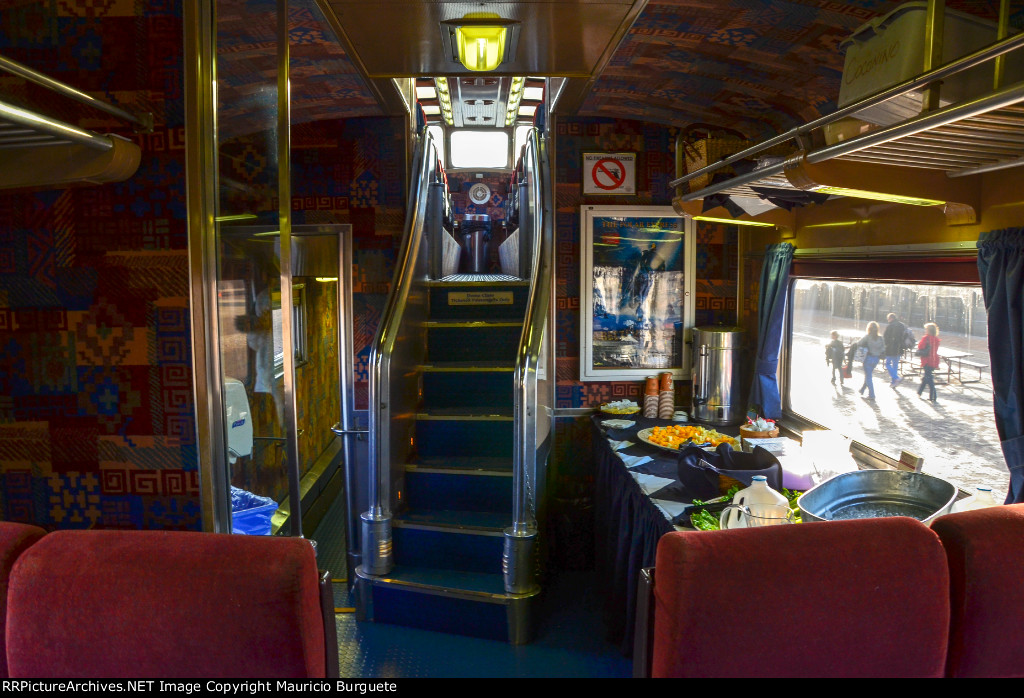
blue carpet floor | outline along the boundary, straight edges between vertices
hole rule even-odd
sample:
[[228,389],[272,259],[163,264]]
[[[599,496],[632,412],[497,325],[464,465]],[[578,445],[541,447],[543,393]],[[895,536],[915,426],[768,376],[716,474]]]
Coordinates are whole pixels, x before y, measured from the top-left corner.
[[340,674],[346,678],[521,678],[630,677],[631,661],[620,654],[617,647],[605,641],[605,631],[601,619],[601,598],[595,587],[592,570],[553,573],[542,596],[535,640],[528,645],[513,646],[506,643],[377,623],[358,623],[352,610],[354,606],[344,578],[345,541],[343,517],[338,506],[329,511],[315,533],[320,567],[333,571],[339,650]]

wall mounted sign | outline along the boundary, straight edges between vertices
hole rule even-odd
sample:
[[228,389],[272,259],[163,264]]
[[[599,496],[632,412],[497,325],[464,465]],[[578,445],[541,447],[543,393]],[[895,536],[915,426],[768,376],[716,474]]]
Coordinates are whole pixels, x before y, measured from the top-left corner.
[[671,207],[641,206],[583,206],[581,210],[581,380],[639,380],[655,372],[672,371],[676,378],[689,378],[690,362],[684,334],[693,326],[696,258],[693,219],[678,216]]
[[587,195],[632,195],[636,193],[635,183],[636,177],[636,153],[583,153],[582,177],[583,181],[583,193]]
[[447,294],[448,306],[483,305],[513,305],[513,293],[500,291],[478,291],[458,292],[452,291]]

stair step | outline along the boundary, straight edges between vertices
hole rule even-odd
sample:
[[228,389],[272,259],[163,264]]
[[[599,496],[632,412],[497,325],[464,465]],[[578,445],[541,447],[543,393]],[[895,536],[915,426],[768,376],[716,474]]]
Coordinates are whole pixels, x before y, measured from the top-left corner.
[[449,591],[489,603],[503,603],[506,599],[503,575],[410,566],[396,565],[393,571],[381,578],[381,582],[417,588],[428,593],[438,593]]
[[473,474],[497,476],[512,476],[512,460],[505,458],[467,456],[469,457],[447,457],[423,458],[406,465],[406,471],[435,472],[458,472],[466,474]]
[[502,277],[486,275],[461,275],[428,284],[430,307],[430,317],[434,319],[457,319],[484,316],[492,318],[522,319],[529,293],[529,283],[509,277]]
[[504,581],[502,575],[396,565],[393,571],[381,577],[366,576],[359,572],[360,596],[369,599],[365,606],[371,621],[500,641],[524,642],[529,638],[529,615],[527,608],[534,598],[507,595],[504,591]]
[[464,361],[439,361],[419,366],[420,370],[426,373],[514,373],[514,363],[509,361],[480,361],[476,362]]
[[512,404],[513,396],[514,368],[510,362],[441,362],[422,366],[422,403],[430,408],[471,407],[475,410],[494,404]]
[[406,469],[404,502],[411,510],[430,509],[480,511],[502,513],[510,516],[513,492],[511,472],[499,472],[490,476],[481,476],[479,471],[461,471],[457,470],[437,471],[424,471],[416,469]]
[[427,363],[433,363],[450,361],[461,362],[514,362],[522,329],[521,317],[517,320],[485,320],[480,318],[461,320],[432,320],[424,323],[427,333]]
[[455,274],[444,277],[439,280],[430,280],[425,283],[429,286],[435,286],[439,287],[452,286],[479,285],[483,286],[494,285],[529,286],[529,281],[512,276],[501,274]]
[[453,410],[445,414],[427,414],[417,415],[415,430],[415,446],[419,459],[486,457],[512,458],[513,420],[510,407],[502,408],[503,413],[494,415],[468,415],[462,410]]
[[460,406],[452,407],[422,408],[416,415],[417,420],[469,421],[509,421],[513,419],[514,407],[509,404],[496,404],[483,407],[466,407]]
[[393,516],[393,528],[412,528],[488,536],[502,537],[504,529],[511,525],[511,514],[488,512],[457,510],[429,509],[425,510],[407,510]]
[[451,512],[429,511],[416,514],[395,516],[392,522],[393,555],[396,564],[430,568],[497,574],[501,574],[504,543],[503,527],[511,524],[511,515],[492,512],[467,511]]

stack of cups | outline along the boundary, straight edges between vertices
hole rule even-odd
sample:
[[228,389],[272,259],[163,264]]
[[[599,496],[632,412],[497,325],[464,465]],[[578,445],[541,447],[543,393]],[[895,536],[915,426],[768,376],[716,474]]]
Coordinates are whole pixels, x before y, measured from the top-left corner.
[[657,418],[659,414],[659,379],[655,376],[648,376],[646,379],[643,406],[643,416],[646,418]]
[[659,377],[658,417],[662,419],[672,419],[675,413],[673,380],[671,372],[662,372]]

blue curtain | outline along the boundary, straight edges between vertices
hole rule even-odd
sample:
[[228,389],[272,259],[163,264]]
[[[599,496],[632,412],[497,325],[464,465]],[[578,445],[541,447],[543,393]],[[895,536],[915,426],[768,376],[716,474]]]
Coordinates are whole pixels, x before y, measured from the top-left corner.
[[778,366],[789,285],[789,277],[794,248],[790,243],[779,243],[767,246],[761,276],[758,309],[759,325],[754,378],[748,403],[761,416],[771,419],[780,419],[782,410],[781,399],[776,375]]
[[988,319],[988,338],[994,394],[994,407],[996,424],[1005,460],[1010,473],[1010,485],[1006,503],[1024,502],[1024,228],[1012,228],[980,234],[978,241],[978,267]]

